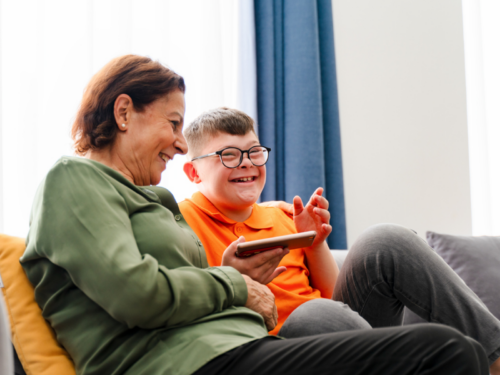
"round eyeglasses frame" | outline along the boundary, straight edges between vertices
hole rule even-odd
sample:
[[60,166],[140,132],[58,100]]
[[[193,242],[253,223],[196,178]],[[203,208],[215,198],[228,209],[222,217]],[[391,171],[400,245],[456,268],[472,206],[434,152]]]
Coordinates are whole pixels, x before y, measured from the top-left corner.
[[[247,155],[251,163],[255,166],[262,166],[266,164],[269,159],[269,154],[266,160],[263,164],[255,164],[250,157],[250,151],[254,148],[258,147],[266,149],[268,153],[271,151],[271,148],[259,145],[256,145],[247,150],[242,150],[236,147],[228,147],[218,151],[204,155],[196,157],[190,160],[192,161],[212,156],[219,156],[221,163],[227,168],[233,169],[239,167],[241,164],[243,160],[244,154],[247,153]],[[236,149],[240,151],[241,152],[240,159],[239,163],[235,166],[232,167],[228,166],[223,162],[222,157],[222,153],[228,149]]]

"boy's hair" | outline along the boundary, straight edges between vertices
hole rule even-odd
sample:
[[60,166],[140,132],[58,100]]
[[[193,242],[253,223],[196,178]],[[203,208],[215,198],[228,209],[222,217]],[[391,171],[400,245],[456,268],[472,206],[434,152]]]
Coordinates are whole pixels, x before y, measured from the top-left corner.
[[233,135],[245,135],[250,132],[255,132],[253,119],[242,111],[225,107],[222,107],[210,110],[203,113],[194,120],[186,129],[184,133],[188,146],[188,156],[190,159],[199,155],[204,144],[211,138],[221,133]]

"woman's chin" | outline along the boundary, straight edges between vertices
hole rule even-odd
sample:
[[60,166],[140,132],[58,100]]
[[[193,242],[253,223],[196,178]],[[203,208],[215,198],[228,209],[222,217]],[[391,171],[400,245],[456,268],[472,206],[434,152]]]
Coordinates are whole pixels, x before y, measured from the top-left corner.
[[151,176],[150,186],[151,185],[158,185],[161,181],[161,173],[153,173]]

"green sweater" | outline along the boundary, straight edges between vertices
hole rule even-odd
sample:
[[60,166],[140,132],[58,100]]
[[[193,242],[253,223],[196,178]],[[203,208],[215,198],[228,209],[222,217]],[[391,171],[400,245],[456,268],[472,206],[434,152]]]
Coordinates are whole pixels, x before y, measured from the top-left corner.
[[247,297],[246,285],[240,273],[231,267],[209,267],[202,244],[184,220],[172,195],[164,188],[135,186],[117,172],[98,162],[74,157],[63,157],[56,163],[38,189],[33,207],[26,250],[20,261],[35,289],[35,296],[45,318],[54,329],[59,343],[68,351],[74,362],[78,374],[114,375],[119,374],[190,374],[218,355],[253,340],[267,336],[267,331],[260,315],[244,307]]

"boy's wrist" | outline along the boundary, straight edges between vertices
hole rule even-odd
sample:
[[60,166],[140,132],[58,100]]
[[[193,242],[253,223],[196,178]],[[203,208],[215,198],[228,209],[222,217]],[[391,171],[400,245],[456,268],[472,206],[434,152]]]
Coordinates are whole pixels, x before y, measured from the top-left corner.
[[326,240],[316,245],[305,248],[303,249],[307,252],[305,253],[311,252],[315,252],[320,251],[329,250],[328,244],[327,244]]

